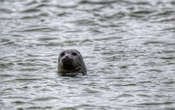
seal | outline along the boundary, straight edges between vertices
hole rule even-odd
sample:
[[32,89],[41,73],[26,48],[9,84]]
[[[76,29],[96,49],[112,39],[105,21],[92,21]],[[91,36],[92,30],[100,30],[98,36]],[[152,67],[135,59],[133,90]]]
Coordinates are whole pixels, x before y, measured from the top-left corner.
[[85,64],[83,60],[83,58],[81,54],[78,50],[74,49],[68,49],[70,50],[65,50],[60,53],[58,59],[58,73],[62,76],[75,76],[79,74],[80,72],[82,75],[86,75],[87,74],[87,70]]

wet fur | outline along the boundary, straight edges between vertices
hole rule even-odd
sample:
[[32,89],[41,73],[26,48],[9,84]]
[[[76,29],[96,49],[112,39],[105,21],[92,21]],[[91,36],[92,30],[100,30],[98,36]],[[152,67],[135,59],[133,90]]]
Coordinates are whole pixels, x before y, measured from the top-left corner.
[[[69,49],[71,50],[65,50],[61,52],[58,58],[58,73],[63,76],[75,76],[80,73],[83,75],[86,75],[87,73],[86,67],[81,54],[79,51],[74,49]],[[73,62],[69,65],[72,65],[71,69],[66,69],[64,68],[63,59],[66,57],[64,56],[69,56],[67,57],[72,58]],[[76,56],[72,55],[73,52],[76,53]],[[65,53],[65,55],[61,55],[64,53]]]

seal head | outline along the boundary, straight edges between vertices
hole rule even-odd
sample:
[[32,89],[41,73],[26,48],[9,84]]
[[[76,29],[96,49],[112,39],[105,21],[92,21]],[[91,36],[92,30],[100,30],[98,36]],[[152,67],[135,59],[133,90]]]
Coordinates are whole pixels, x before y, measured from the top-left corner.
[[68,49],[70,50],[65,50],[60,53],[58,60],[58,73],[63,76],[75,76],[79,73],[82,73],[84,75],[88,74],[87,73],[86,67],[84,62],[82,56],[78,50],[74,49]]

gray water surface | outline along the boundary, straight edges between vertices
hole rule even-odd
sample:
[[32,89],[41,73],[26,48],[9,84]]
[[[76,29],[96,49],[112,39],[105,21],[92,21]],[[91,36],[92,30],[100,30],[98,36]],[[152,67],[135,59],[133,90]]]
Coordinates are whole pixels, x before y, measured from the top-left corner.
[[[0,110],[174,110],[175,108],[175,0],[68,0],[0,0]],[[69,49],[72,48],[78,49],[82,54],[88,69],[88,76],[66,77],[60,77],[57,73],[57,62],[58,54],[64,49]]]

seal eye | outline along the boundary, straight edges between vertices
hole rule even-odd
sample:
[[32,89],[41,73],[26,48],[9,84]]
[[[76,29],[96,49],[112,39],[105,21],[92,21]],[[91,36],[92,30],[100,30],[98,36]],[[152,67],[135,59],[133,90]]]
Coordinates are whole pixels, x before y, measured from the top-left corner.
[[74,52],[73,51],[72,55],[75,56],[78,54]]
[[64,52],[59,55],[62,57],[66,54]]

